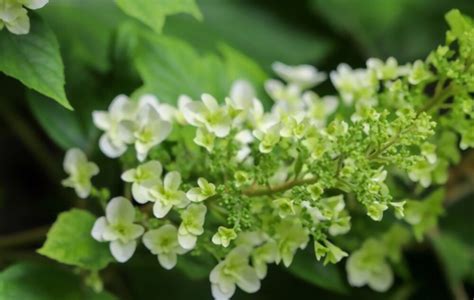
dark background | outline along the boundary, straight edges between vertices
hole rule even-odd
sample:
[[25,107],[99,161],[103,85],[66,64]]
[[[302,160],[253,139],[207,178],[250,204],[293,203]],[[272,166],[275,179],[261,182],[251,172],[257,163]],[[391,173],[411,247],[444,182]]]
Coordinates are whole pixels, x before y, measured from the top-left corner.
[[[270,64],[277,59],[289,64],[310,63],[325,71],[333,69],[341,62],[346,62],[355,67],[364,65],[367,58],[373,56],[383,58],[394,56],[402,63],[425,57],[431,50],[444,41],[444,33],[447,28],[442,16],[451,8],[458,8],[466,14],[474,16],[474,0],[351,0],[275,1],[268,0],[248,1],[209,1],[197,1],[204,14],[204,22],[200,23],[187,16],[174,16],[168,19],[164,33],[183,38],[204,52],[211,50],[220,42],[226,42],[254,59],[271,75]],[[4,268],[15,262],[35,261],[50,262],[34,252],[42,243],[45,231],[54,221],[58,213],[71,207],[89,205],[76,199],[72,192],[61,187],[63,149],[50,139],[28,104],[26,91],[19,82],[0,73],[0,268]],[[322,289],[289,273],[279,266],[272,266],[259,292],[255,296],[237,292],[235,299],[293,299],[297,298],[320,299],[454,299],[455,292],[447,282],[444,268],[433,248],[424,243],[405,252],[412,283],[397,282],[387,294],[375,293],[366,288],[350,290],[344,295]],[[209,299],[210,289],[207,277],[192,280],[179,270],[167,272],[160,268],[153,257],[137,257],[125,266],[112,266],[113,276],[105,275],[107,287],[123,299]],[[117,76],[117,67],[110,49],[104,54],[110,57],[110,66],[105,67],[95,63],[92,56],[91,63],[83,67],[87,75],[83,82],[71,83],[67,80],[76,70],[71,62],[74,58],[73,44],[68,44],[60,25],[65,20],[74,20],[67,12],[59,16],[52,5],[38,12],[53,28],[60,39],[65,64],[68,95],[83,95],[76,98],[86,102],[89,80],[99,86],[114,81],[116,85],[103,92],[104,106],[116,93],[133,91],[134,83]],[[440,227],[457,235],[474,250],[473,226],[474,203],[468,188],[462,199],[448,207]],[[461,168],[454,168],[451,183],[456,190],[456,175],[460,172],[472,178],[474,165],[471,153],[465,153]],[[463,283],[470,300],[474,296],[473,275]],[[93,154],[112,170],[117,167],[94,150]],[[103,18],[114,19],[115,9]],[[114,187],[109,178],[99,178],[104,182]],[[109,43],[113,43],[115,37],[112,32]],[[84,5],[92,3],[84,0]]]

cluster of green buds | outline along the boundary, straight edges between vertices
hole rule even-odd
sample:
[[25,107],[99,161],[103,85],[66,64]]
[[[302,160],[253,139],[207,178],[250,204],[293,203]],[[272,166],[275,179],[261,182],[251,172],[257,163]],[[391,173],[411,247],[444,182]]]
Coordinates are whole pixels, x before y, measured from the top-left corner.
[[[235,81],[226,99],[217,99],[206,93],[196,100],[184,95],[179,97],[176,107],[159,101],[153,95],[143,95],[134,100],[122,94],[113,100],[108,110],[93,113],[94,124],[104,132],[99,142],[100,149],[109,158],[119,158],[124,170],[121,178],[131,194],[113,199],[106,205],[105,216],[96,221],[92,234],[97,241],[110,243],[111,252],[118,262],[125,262],[132,256],[140,239],[165,269],[172,269],[181,255],[211,253],[218,262],[209,275],[214,299],[230,299],[237,287],[249,293],[256,292],[267,272],[267,265],[281,262],[288,268],[298,250],[313,244],[316,259],[327,263],[338,263],[346,257],[349,283],[355,286],[368,285],[379,292],[390,288],[393,278],[389,262],[398,255],[407,238],[391,238],[399,235],[390,231],[380,239],[368,239],[355,253],[343,246],[344,236],[350,234],[352,220],[357,217],[379,222],[390,209],[400,221],[396,227],[421,224],[420,216],[431,211],[412,200],[394,199],[390,190],[394,179],[425,187],[445,181],[451,153],[458,151],[456,143],[462,148],[473,147],[474,117],[472,93],[474,89],[474,28],[472,22],[462,15],[454,13],[448,17],[452,30],[448,33],[447,44],[437,49],[425,60],[400,66],[393,57],[386,60],[368,59],[367,68],[353,69],[343,63],[327,76],[310,65],[290,66],[276,62],[272,68],[283,81],[271,78],[263,86],[273,103],[270,109],[258,98],[255,88],[245,80]],[[80,197],[87,197],[91,190],[90,178],[98,173],[98,167],[87,160],[80,150],[74,149],[66,155],[65,170],[72,176],[63,183],[75,189]],[[321,96],[313,89],[329,77],[337,94]],[[450,49],[453,43],[459,44],[459,49]],[[439,110],[450,109],[440,116]],[[429,215],[435,220],[438,213]]]

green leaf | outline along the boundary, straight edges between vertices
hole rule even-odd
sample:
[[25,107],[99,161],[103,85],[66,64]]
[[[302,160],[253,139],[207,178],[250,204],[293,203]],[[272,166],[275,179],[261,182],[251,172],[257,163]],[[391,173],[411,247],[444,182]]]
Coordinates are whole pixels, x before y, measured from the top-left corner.
[[91,235],[91,231],[96,218],[90,213],[86,211],[77,209],[73,209],[67,212],[61,213],[47,235],[47,239],[42,248],[38,250],[39,253],[62,263],[72,265],[91,270],[99,270],[107,266],[113,259],[106,243],[101,243],[94,240]]
[[29,92],[26,96],[33,114],[51,139],[64,149],[78,147],[82,149],[86,149],[90,148],[91,141],[87,136],[86,132],[82,128],[80,120],[78,118],[77,112],[65,111],[59,106],[52,102],[45,102],[46,97],[34,92]]
[[188,13],[194,16],[196,19],[201,20],[202,16],[197,5],[196,6],[195,0],[116,0],[117,5],[127,14],[139,20],[147,25],[160,34],[164,25],[166,16],[169,15],[181,13]]
[[348,294],[348,288],[339,271],[336,266],[331,264],[324,266],[322,262],[318,262],[314,256],[310,251],[298,252],[291,265],[287,270],[291,273],[307,282],[328,290],[344,294]]
[[457,283],[464,280],[466,277],[474,275],[474,258],[472,249],[467,245],[453,235],[446,233],[442,233],[434,238],[433,239],[433,244],[444,266],[449,279],[452,283]]
[[231,85],[236,79],[247,79],[256,86],[262,86],[266,76],[259,66],[251,60],[228,46],[221,45],[220,49],[221,55],[211,54],[201,55],[189,45],[179,39],[153,34],[135,27],[131,28],[132,24],[126,24],[129,26],[122,28],[127,35],[138,35],[138,41],[133,48],[130,57],[134,57],[134,63],[139,74],[144,82],[144,86],[136,94],[148,92],[155,94],[162,102],[175,103],[180,94],[186,94],[195,99],[199,98],[202,93],[210,93],[221,101],[228,95]]
[[66,97],[64,86],[65,82],[63,68],[63,63],[60,55],[58,42],[54,34],[48,26],[37,17],[33,15],[31,17],[31,29],[29,34],[25,35],[18,35],[12,34],[6,30],[0,31],[0,70],[6,74],[19,80],[26,86],[39,92],[53,99],[65,107],[72,110],[72,108]]
[[[110,57],[112,38],[119,22],[126,18],[120,9],[111,1],[83,0],[59,0],[51,1],[38,12],[48,23],[56,34],[61,46],[61,50],[67,67],[66,71],[74,64],[83,63],[99,71],[103,72],[107,71],[111,66]],[[68,95],[71,96],[68,88]],[[69,80],[66,73],[66,78]]]
[[8,268],[0,274],[0,299],[9,300],[17,299],[26,300],[47,300],[56,299],[79,300],[87,299],[94,300],[111,300],[117,298],[106,292],[96,293],[83,285],[79,277],[61,268],[41,264],[25,263],[19,263]]
[[321,62],[329,53],[333,45],[332,41],[318,32],[318,28],[313,28],[309,31],[300,29],[293,22],[286,22],[266,8],[251,1],[229,0],[199,0],[198,4],[204,16],[202,23],[186,16],[174,16],[168,19],[164,32],[185,40],[194,46],[205,51],[214,50],[223,42],[227,44],[255,60],[265,69],[270,69],[270,65],[275,61],[281,61],[289,64],[314,63]]

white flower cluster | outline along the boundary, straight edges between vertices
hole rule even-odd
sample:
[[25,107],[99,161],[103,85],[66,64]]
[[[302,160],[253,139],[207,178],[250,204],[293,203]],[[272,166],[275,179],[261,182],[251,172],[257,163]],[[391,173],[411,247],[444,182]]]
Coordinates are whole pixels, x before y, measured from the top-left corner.
[[[349,125],[343,121],[333,121],[330,126],[325,126],[338,107],[339,101],[336,96],[321,97],[309,89],[324,81],[327,76],[310,65],[292,67],[276,62],[272,68],[286,83],[272,79],[265,82],[265,89],[275,103],[270,111],[265,111],[252,86],[245,80],[236,81],[224,103],[220,103],[211,95],[203,94],[198,102],[185,95],[179,97],[177,108],[161,102],[153,95],[145,95],[134,101],[123,95],[116,96],[106,111],[94,111],[93,116],[94,124],[103,131],[99,144],[102,153],[111,158],[121,157],[132,144],[140,165],[123,173],[121,177],[124,182],[131,183],[132,198],[139,204],[151,204],[154,217],[160,220],[161,227],[147,230],[135,221],[135,211],[131,201],[122,197],[114,198],[108,203],[105,216],[97,220],[91,235],[97,240],[110,243],[111,254],[120,262],[126,262],[134,253],[138,238],[142,237],[143,243],[158,259],[163,268],[170,269],[176,265],[177,257],[195,248],[198,238],[202,236],[208,208],[206,201],[217,194],[216,186],[204,178],[199,178],[195,187],[184,191],[180,172],[174,171],[164,173],[160,161],[147,159],[149,151],[163,142],[169,135],[173,126],[190,126],[196,129],[194,143],[213,153],[218,139],[229,138],[239,146],[235,161],[252,166],[251,147],[254,142],[261,154],[270,153],[281,140],[299,141],[307,147],[312,157],[316,159],[326,150],[318,138],[322,136],[330,140],[347,133]],[[329,222],[328,235],[333,236],[347,233],[350,228],[350,218],[342,195],[320,198],[323,191],[316,183],[307,187],[312,200],[296,204],[285,194],[271,203],[281,220],[273,227],[274,235],[270,236],[264,232],[238,232],[233,228],[219,226],[210,241],[227,249],[231,243],[236,245],[209,275],[214,299],[228,299],[234,294],[236,286],[249,293],[257,291],[267,271],[267,264],[281,262],[289,267],[297,250],[305,248],[309,242],[310,233],[300,218],[302,210],[313,219],[314,224]],[[374,105],[380,80],[389,80],[414,71],[410,66],[399,66],[392,57],[385,62],[369,59],[366,69],[353,69],[343,64],[329,76],[344,102],[348,104],[355,102],[356,110],[351,121],[358,122],[358,105]],[[75,149],[66,156],[65,169],[71,176],[63,184],[75,188],[80,197],[86,197],[91,191],[90,177],[98,173],[98,168]],[[324,258],[324,263],[336,263],[348,255],[325,237],[313,243],[317,260]],[[271,185],[285,182],[290,172],[284,164],[269,181]],[[387,205],[371,207],[367,214],[374,220],[380,220]],[[362,278],[354,278],[363,273],[351,272],[351,284],[360,285],[373,280],[365,272]],[[180,214],[181,222],[178,226],[163,220],[173,209]],[[380,169],[371,181],[383,186],[387,171]],[[424,154],[428,160],[435,160],[432,149],[427,146]],[[246,184],[245,171],[235,173],[235,178]],[[351,161],[344,161],[346,169]]]
[[39,9],[46,5],[50,0],[0,0],[0,30],[2,30],[4,26],[12,33],[17,35],[29,33],[30,27],[30,21],[28,16],[27,11],[24,7],[34,10]]

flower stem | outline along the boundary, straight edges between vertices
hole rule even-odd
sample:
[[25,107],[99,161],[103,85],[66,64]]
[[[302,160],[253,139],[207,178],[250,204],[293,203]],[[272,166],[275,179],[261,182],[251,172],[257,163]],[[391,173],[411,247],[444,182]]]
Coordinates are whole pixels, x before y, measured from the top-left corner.
[[28,244],[30,244],[44,240],[48,231],[50,227],[48,224],[48,226],[44,226],[31,229],[25,231],[12,234],[0,237],[0,248],[5,248],[18,246]]

